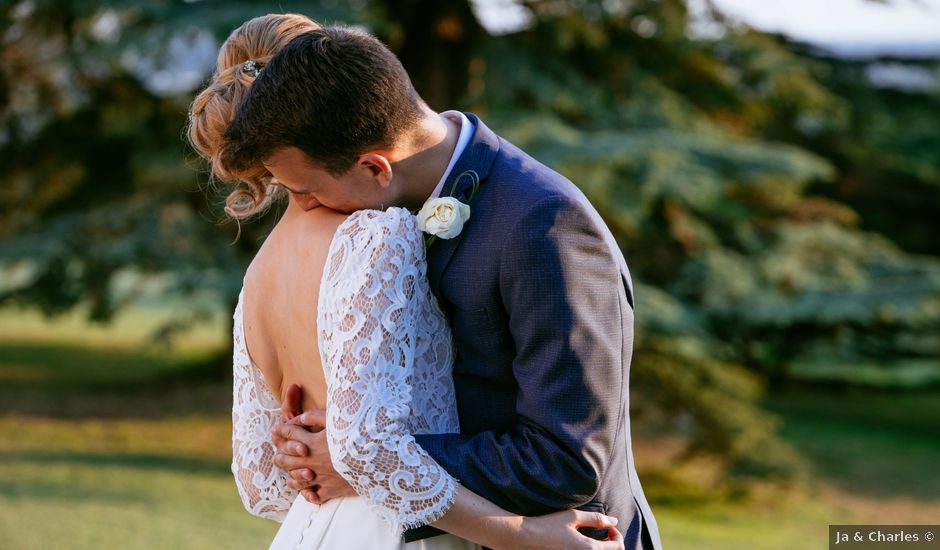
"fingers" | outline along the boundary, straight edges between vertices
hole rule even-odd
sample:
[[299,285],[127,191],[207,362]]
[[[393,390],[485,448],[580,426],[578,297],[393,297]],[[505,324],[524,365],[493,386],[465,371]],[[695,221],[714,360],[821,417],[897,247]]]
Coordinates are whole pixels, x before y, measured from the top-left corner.
[[610,540],[606,541],[594,541],[597,543],[591,547],[600,550],[624,550],[625,546],[622,537],[617,541]]
[[311,409],[291,419],[291,423],[311,428],[315,431],[323,430],[326,425],[326,417],[325,410],[321,409]]
[[618,518],[595,512],[588,512],[577,510],[572,510],[574,513],[574,528],[587,527],[607,530],[607,539],[603,541],[590,540],[590,548],[602,550],[622,550],[624,547],[624,540],[621,534],[615,527],[618,522]]
[[280,428],[281,424],[279,423],[272,426],[271,433],[272,442],[278,449],[287,440],[280,436]]
[[287,473],[292,479],[306,486],[310,486],[316,478],[314,471],[308,468],[298,468],[300,469],[291,470]]
[[574,513],[574,523],[576,527],[607,528],[616,526],[618,522],[618,518],[595,512],[587,512],[579,510],[572,510]]
[[306,441],[311,434],[303,427],[294,423],[277,423],[272,429],[272,439],[280,452],[284,452],[283,447],[287,446],[287,440],[291,440],[301,445],[300,441]]
[[290,475],[287,481],[287,485],[294,490],[302,491],[308,489],[318,490],[318,486],[315,481],[316,476],[311,470],[307,470],[309,477],[305,476],[299,476]]
[[624,539],[621,533],[614,527],[608,527],[607,529],[608,537],[606,541],[599,541],[596,546],[599,550],[623,550],[625,547]]
[[301,468],[289,471],[289,472],[291,478],[301,483],[303,483],[309,486],[315,479],[316,475],[312,469],[306,468]]
[[309,502],[315,504],[321,504],[320,498],[318,494],[315,490],[311,489],[305,489],[300,491],[302,496]]
[[312,488],[314,484],[310,482],[300,482],[293,479],[288,479],[287,486],[293,490],[302,491]]
[[338,475],[326,475],[317,479],[317,483],[310,488],[315,490],[320,501],[325,502],[331,499],[350,496],[356,496],[356,492],[345,479]]
[[301,413],[301,399],[302,391],[299,385],[295,384],[291,384],[288,389],[282,404],[282,414],[285,419],[289,419],[293,418]]
[[310,453],[309,448],[305,444],[295,441],[285,441],[279,448],[280,452],[289,456],[304,457],[308,456]]
[[274,443],[277,452],[288,455],[301,457],[310,455],[310,450],[307,444],[287,438],[281,436],[282,433],[291,434],[290,430],[282,430],[275,427],[272,431],[272,442]]
[[[279,452],[274,455],[274,464],[284,471],[290,472],[295,470],[310,469],[311,463],[309,457],[299,457]],[[302,475],[298,473],[298,477],[302,477]],[[315,473],[314,475],[311,479],[315,478]]]

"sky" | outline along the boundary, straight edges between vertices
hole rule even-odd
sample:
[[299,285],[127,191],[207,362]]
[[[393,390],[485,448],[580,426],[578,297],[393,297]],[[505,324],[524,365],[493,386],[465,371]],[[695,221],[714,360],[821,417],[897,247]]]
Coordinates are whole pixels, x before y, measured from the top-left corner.
[[[807,42],[827,46],[850,53],[907,53],[926,50],[936,53],[940,51],[940,0],[887,0],[882,3],[869,0],[713,0],[725,13],[761,30],[780,32]],[[509,32],[525,24],[526,12],[513,0],[471,0],[483,24],[492,32]]]
[[[889,6],[865,0],[712,0],[728,14],[762,30],[783,32],[801,40],[821,45],[840,54],[865,56],[888,53],[940,55],[940,0],[888,0]],[[154,92],[170,94],[190,90],[199,83],[214,64],[218,44],[207,30],[179,33],[170,42],[168,55],[164,56],[162,65],[157,67],[157,59],[139,52],[124,59],[128,67],[142,76]],[[471,0],[474,10],[486,28],[495,34],[511,32],[525,26],[531,14],[515,0]],[[903,81],[903,86],[936,87],[936,76],[931,74],[913,74],[910,68],[885,65],[877,68],[873,81],[889,84]],[[117,31],[117,18],[106,10],[96,23],[94,31],[106,38]],[[691,6],[702,0],[689,0]]]
[[713,0],[716,5],[727,13],[761,30],[780,32],[801,40],[818,44],[869,44],[889,48],[904,45],[931,45],[940,47],[940,0],[889,0],[883,3],[866,0]]

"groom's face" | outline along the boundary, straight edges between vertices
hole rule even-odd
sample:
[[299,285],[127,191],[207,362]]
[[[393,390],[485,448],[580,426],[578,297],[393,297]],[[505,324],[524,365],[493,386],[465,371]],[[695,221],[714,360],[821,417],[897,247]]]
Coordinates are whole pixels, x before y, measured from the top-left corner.
[[291,200],[306,211],[322,206],[344,213],[350,213],[363,209],[378,209],[385,205],[391,205],[388,183],[390,172],[387,178],[383,177],[380,171],[360,162],[345,174],[336,176],[310,161],[309,157],[299,149],[294,147],[284,147],[277,150],[263,162],[276,183],[289,191]]

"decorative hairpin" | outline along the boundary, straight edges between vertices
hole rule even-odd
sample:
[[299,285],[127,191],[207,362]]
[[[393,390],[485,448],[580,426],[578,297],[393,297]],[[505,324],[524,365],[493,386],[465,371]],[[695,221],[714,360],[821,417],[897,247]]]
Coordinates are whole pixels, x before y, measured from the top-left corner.
[[246,60],[242,65],[242,71],[246,74],[254,78],[256,78],[260,72],[263,67],[263,63],[257,62],[253,60]]

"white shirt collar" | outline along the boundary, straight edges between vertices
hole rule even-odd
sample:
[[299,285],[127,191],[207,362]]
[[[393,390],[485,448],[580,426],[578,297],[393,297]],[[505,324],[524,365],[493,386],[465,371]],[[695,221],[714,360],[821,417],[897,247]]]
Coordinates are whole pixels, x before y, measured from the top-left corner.
[[445,182],[450,174],[454,166],[470,141],[471,137],[473,133],[474,125],[462,112],[454,110],[448,110],[440,114],[460,124],[460,131],[456,145],[448,165],[433,192],[430,198],[437,198],[441,196]]

